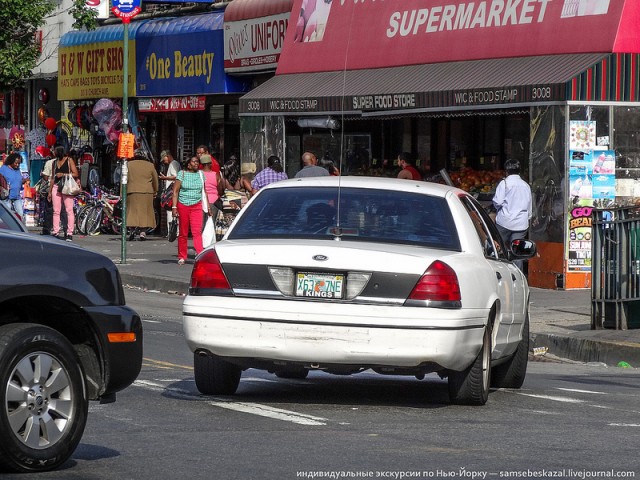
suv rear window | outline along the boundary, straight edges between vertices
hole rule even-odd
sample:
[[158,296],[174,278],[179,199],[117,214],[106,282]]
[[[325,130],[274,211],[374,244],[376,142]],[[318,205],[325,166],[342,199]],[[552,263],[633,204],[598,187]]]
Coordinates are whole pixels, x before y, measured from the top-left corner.
[[409,244],[459,251],[460,245],[454,222],[447,203],[443,198],[406,192],[342,187],[339,191],[332,187],[296,187],[265,190],[248,206],[242,216],[236,220],[229,234],[228,239],[307,238],[329,239],[339,236],[346,241],[366,241]]

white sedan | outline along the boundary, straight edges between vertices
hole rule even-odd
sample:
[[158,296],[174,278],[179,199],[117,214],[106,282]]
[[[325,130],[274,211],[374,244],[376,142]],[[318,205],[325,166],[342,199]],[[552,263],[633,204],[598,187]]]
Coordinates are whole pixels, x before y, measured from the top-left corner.
[[420,181],[359,177],[323,177],[286,180],[264,187],[242,210],[223,239],[202,252],[195,261],[189,293],[183,304],[184,331],[188,345],[193,352],[196,387],[204,394],[233,394],[237,390],[243,369],[254,368],[267,370],[282,378],[305,378],[311,369],[344,375],[371,369],[381,374],[412,375],[420,379],[432,371],[448,379],[450,400],[458,404],[485,404],[490,386],[519,388],[525,379],[529,338],[529,291],[526,278],[511,260],[528,258],[535,254],[535,243],[523,240],[504,245],[492,220],[470,194],[452,187]]

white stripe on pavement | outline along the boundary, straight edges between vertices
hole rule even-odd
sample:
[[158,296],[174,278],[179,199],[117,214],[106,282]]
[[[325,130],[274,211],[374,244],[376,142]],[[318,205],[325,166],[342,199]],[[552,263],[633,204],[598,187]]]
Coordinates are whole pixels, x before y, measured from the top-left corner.
[[558,390],[566,391],[568,392],[585,393],[592,394],[607,395],[607,393],[606,392],[592,391],[587,390],[575,389],[563,388],[557,387]]
[[236,402],[229,402],[211,401],[210,404],[218,407],[236,411],[275,419],[305,425],[310,425],[319,426],[326,425],[327,419],[276,408],[258,404],[251,404]]
[[[239,402],[235,402],[218,399],[217,400],[208,402],[210,405],[230,410],[256,415],[303,425],[322,426],[327,424],[328,419],[276,408],[260,404],[251,404]],[[160,383],[143,380],[136,380],[133,385],[155,391],[169,392],[175,397],[187,397],[190,399],[199,398],[204,399],[201,395],[186,390],[166,387]]]

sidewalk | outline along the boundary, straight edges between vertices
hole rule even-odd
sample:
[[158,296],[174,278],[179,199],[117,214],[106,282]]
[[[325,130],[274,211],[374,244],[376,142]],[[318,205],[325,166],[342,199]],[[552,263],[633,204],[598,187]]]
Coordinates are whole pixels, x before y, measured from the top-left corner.
[[[636,368],[640,368],[640,329],[628,330],[591,330],[591,291],[587,289],[566,291],[532,288],[530,317],[531,347],[548,347],[548,353],[563,358],[584,362],[600,362],[614,367],[623,360]],[[189,258],[184,266],[177,265],[177,242],[169,243],[166,238],[151,236],[145,241],[126,241],[126,264],[121,264],[122,243],[120,236],[102,234],[95,236],[74,236],[74,243],[81,246],[104,254],[115,262],[121,274],[124,285],[149,290],[154,290],[182,295],[187,293],[195,252],[191,246],[189,249]]]

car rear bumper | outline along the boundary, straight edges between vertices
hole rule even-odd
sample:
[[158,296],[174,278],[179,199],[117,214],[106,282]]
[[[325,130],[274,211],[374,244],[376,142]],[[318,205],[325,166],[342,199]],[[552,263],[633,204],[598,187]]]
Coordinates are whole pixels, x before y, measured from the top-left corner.
[[[194,299],[193,302],[185,301],[183,316],[183,326],[187,343],[192,351],[204,350],[218,356],[302,363],[360,366],[367,368],[378,366],[411,368],[426,364],[435,364],[444,369],[463,370],[474,361],[481,347],[486,317],[485,313],[477,312],[463,320],[439,319],[425,320],[427,309],[399,307],[374,307],[372,316],[359,317],[348,308],[326,304],[313,306],[315,313],[304,314],[288,312],[284,309],[277,312],[268,310],[269,302],[260,309],[246,304],[242,311],[219,309],[203,308],[201,299]],[[255,312],[260,315],[252,318],[243,317],[243,312]],[[403,311],[416,318],[397,318]],[[452,312],[441,312],[445,317]]]

